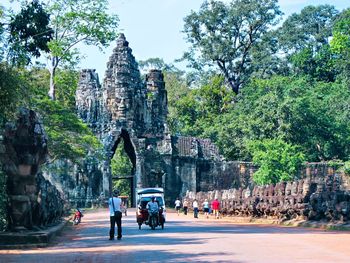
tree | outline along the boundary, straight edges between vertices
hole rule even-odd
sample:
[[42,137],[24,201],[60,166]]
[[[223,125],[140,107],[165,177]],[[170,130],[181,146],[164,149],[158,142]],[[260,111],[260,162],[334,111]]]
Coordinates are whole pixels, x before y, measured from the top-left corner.
[[11,118],[15,116],[17,107],[23,102],[23,97],[27,96],[25,87],[21,79],[21,74],[15,69],[4,63],[0,63],[0,127],[7,121]]
[[53,31],[49,25],[50,20],[48,14],[38,0],[35,0],[29,3],[23,3],[22,7],[19,13],[11,17],[8,28],[9,34],[8,44],[9,44],[9,54],[10,59],[13,64],[29,64],[31,56],[37,57],[41,56],[41,52],[49,52],[47,44],[52,38]]
[[277,29],[279,37],[279,43],[282,49],[289,54],[296,53],[310,47],[312,52],[316,52],[324,45],[328,44],[328,39],[332,34],[332,28],[333,22],[338,12],[333,5],[320,5],[318,6],[308,6],[302,9],[300,13],[295,13],[288,17],[283,23],[281,27]]
[[4,35],[3,37],[4,29],[4,8],[0,3],[0,63],[3,59],[4,55],[4,50],[3,39]]
[[221,114],[216,125],[217,140],[215,141],[224,154],[228,159],[235,160],[239,159],[250,160],[251,155],[247,148],[248,141],[281,138],[287,143],[300,146],[309,161],[323,161],[335,159],[346,160],[350,154],[349,140],[350,130],[348,110],[350,99],[350,91],[344,83],[329,83],[315,81],[305,77],[281,77],[277,76],[267,80],[254,79],[243,89],[233,109],[224,114]]
[[186,80],[184,76],[181,72],[177,71],[176,72],[172,71],[163,71],[164,75],[164,80],[166,84],[167,95],[168,99],[168,107],[167,122],[169,126],[170,130],[172,134],[178,134],[180,131],[180,125],[178,109],[178,102],[183,98],[187,96],[192,90],[187,86],[189,86],[186,82]]
[[[69,160],[75,163],[81,162],[81,158],[86,156],[89,153],[95,153],[99,151],[101,144],[86,124],[77,117],[74,105],[74,96],[77,85],[76,83],[78,74],[69,70],[60,69],[60,78],[57,85],[66,89],[59,89],[57,93],[57,98],[54,102],[46,96],[49,88],[49,72],[43,67],[33,67],[29,70],[23,68],[22,73],[23,84],[26,88],[28,95],[24,96],[27,101],[26,104],[32,109],[40,114],[48,137],[49,161],[52,162],[58,159],[63,160]],[[22,96],[25,93],[21,92]]]
[[340,74],[342,79],[345,79],[350,84],[350,62],[349,64],[350,56],[350,9],[346,9],[340,14],[335,23],[333,30],[333,38],[330,43],[332,52],[336,55],[337,59],[336,63],[341,72]]
[[330,50],[329,43],[329,39],[332,35],[332,27],[335,19],[338,13],[334,6],[328,5],[321,5],[317,6],[308,6],[302,9],[300,13],[294,13],[286,19],[281,27],[276,30],[278,37],[278,43],[280,48],[286,55],[287,62],[291,65],[291,71],[297,75],[307,75],[318,80],[333,82],[335,79],[338,72],[334,66],[334,57]]
[[172,71],[178,71],[178,70],[174,65],[165,63],[163,59],[161,58],[149,58],[149,59],[141,61],[138,61],[138,64],[141,69],[141,70],[145,71],[153,69],[156,69],[169,72]]
[[268,139],[260,141],[251,141],[248,146],[252,154],[253,158],[253,162],[259,166],[259,169],[255,172],[253,176],[253,180],[259,185],[274,184],[278,182],[285,181],[289,181],[294,179],[301,166],[304,161],[304,155],[297,147],[292,145],[285,142],[282,139],[279,138],[275,139]]
[[338,16],[338,17],[333,28],[333,39],[331,40],[332,48],[335,52],[340,53],[344,51],[349,51],[350,43],[350,8],[349,8],[345,10]]
[[54,101],[56,97],[55,75],[60,63],[73,63],[78,61],[79,57],[79,53],[76,47],[79,43],[96,46],[100,48],[107,46],[110,42],[116,38],[118,21],[118,16],[107,14],[108,6],[108,0],[53,0],[47,8],[51,18],[50,25],[54,29],[53,39],[48,43],[50,66],[49,64],[50,76],[50,84],[49,97]]
[[238,94],[239,90],[243,84],[247,82],[252,72],[252,47],[261,41],[262,37],[268,32],[270,27],[277,24],[282,13],[277,4],[278,0],[268,0],[264,1],[254,0],[236,0],[226,4],[220,1],[209,0],[204,2],[198,12],[192,11],[190,15],[185,18],[184,33],[186,33],[187,40],[191,45],[190,50],[184,54],[184,59],[187,59],[193,67],[200,69],[206,66],[211,66],[215,65],[221,72],[232,89],[234,93]]

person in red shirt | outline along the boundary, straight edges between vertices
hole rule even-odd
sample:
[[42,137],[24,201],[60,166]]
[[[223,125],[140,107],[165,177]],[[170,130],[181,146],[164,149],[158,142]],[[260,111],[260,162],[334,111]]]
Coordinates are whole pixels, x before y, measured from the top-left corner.
[[220,202],[219,203],[218,199],[215,199],[212,203],[212,207],[214,215],[217,219],[219,218]]

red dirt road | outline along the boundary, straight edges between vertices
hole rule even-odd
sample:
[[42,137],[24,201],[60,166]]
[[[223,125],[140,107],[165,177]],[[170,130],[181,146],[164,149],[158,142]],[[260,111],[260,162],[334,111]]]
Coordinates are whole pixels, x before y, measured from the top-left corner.
[[123,237],[121,241],[108,241],[109,222],[107,209],[86,213],[81,224],[77,226],[67,228],[61,236],[57,238],[52,246],[45,248],[14,250],[0,250],[0,262],[125,262],[129,263],[134,262],[294,262],[350,262],[350,232],[335,232],[310,229],[260,225],[231,224],[221,220],[207,219],[202,218],[194,219],[192,214],[178,216],[172,212],[167,214],[167,222],[163,231],[159,228],[153,231],[147,226],[143,225],[140,231],[135,221],[134,210],[129,211],[129,216],[123,218]]

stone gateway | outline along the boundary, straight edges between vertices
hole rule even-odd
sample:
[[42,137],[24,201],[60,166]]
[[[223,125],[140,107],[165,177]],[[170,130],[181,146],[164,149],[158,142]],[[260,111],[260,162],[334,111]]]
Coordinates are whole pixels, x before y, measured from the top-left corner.
[[164,187],[166,194],[166,201],[171,201],[179,195],[183,195],[188,191],[205,191],[226,182],[230,182],[230,187],[233,180],[225,175],[228,166],[223,164],[217,148],[210,140],[187,137],[181,137],[171,136],[167,124],[167,93],[162,72],[158,70],[151,70],[146,76],[145,82],[141,79],[141,75],[129,44],[124,35],[120,33],[117,44],[109,60],[102,85],[99,81],[98,74],[92,69],[86,69],[81,72],[79,84],[76,94],[76,105],[79,117],[89,125],[104,145],[104,157],[102,181],[102,190],[105,196],[110,196],[112,184],[112,178],[110,165],[111,161],[120,141],[124,141],[125,150],[129,157],[133,167],[131,173],[133,180],[133,189],[144,187]]

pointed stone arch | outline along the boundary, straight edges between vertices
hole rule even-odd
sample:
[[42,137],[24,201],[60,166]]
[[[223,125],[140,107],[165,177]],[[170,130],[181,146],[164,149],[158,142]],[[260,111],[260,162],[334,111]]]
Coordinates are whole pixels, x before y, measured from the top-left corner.
[[[111,161],[116,151],[119,146],[121,141],[123,140],[124,150],[129,158],[132,165],[132,168],[129,175],[131,177],[129,178],[131,186],[131,195],[130,199],[132,204],[135,205],[135,190],[137,178],[136,177],[137,163],[137,159],[136,148],[131,138],[127,129],[123,128],[120,131],[119,135],[115,137],[115,138],[107,148],[109,153],[107,156],[110,161],[105,163],[110,166],[111,165]],[[108,179],[108,187],[105,187],[105,194],[111,193],[113,184],[113,179],[112,181],[114,175],[110,172],[105,174],[106,178],[106,183]],[[110,171],[112,169],[106,168]]]

